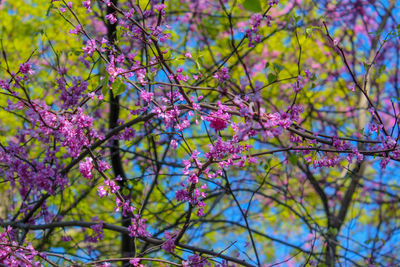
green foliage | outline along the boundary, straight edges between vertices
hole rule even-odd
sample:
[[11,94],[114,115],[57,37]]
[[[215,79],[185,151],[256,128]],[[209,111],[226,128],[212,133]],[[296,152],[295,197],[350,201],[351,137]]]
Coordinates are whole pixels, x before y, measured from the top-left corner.
[[244,8],[252,12],[261,12],[262,10],[262,8],[259,0],[244,0],[242,4]]

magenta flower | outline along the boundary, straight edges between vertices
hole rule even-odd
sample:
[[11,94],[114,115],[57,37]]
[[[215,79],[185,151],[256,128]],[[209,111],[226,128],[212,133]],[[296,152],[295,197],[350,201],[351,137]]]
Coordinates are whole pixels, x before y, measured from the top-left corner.
[[74,29],[69,30],[70,35],[71,34],[75,34],[75,35],[79,33],[82,29],[81,25],[77,25]]
[[150,103],[152,100],[154,93],[146,91],[147,90],[143,90],[143,92],[142,90],[140,94],[141,100],[142,98],[145,102]]
[[165,241],[161,247],[161,248],[167,252],[174,252],[175,248],[176,248],[175,243],[176,235],[174,234],[170,234],[167,230],[166,232],[165,230],[164,235],[167,240],[166,243]]
[[35,73],[34,72],[31,67],[31,64],[28,62],[21,64],[19,70],[22,74],[27,74],[31,75]]
[[79,165],[79,170],[83,177],[88,178],[86,179],[91,179],[93,177],[92,172],[93,167],[92,158],[86,157],[84,162],[83,160]]
[[108,14],[107,16],[106,14],[106,19],[110,21],[110,24],[113,24],[117,22],[117,19],[114,14]]
[[83,1],[82,4],[85,8],[89,11],[91,7],[91,0],[85,0],[87,1]]

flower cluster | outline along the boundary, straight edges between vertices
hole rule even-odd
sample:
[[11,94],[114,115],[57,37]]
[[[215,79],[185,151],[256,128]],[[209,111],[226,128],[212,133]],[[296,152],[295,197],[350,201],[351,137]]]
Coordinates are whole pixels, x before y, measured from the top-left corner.
[[303,88],[305,84],[305,82],[304,78],[300,75],[297,77],[297,81],[293,84],[293,89],[295,93],[299,93]]
[[132,219],[131,217],[131,224],[128,228],[129,232],[129,236],[134,237],[149,237],[150,235],[146,228],[147,228],[146,223],[145,224],[146,220],[145,218],[139,218],[141,217],[137,214],[136,213]]
[[130,264],[136,267],[144,267],[144,265],[140,264],[140,259],[138,258],[132,258],[129,262]]
[[210,127],[214,129],[216,132],[219,131],[223,130],[228,126],[231,116],[227,111],[229,111],[229,109],[227,106],[223,105],[219,102],[218,101],[219,110],[215,112],[211,112],[209,116],[204,117],[204,121],[205,120],[210,122]]
[[14,241],[11,237],[15,236],[11,227],[7,227],[5,232],[0,233],[0,264],[6,266],[28,266],[39,267],[44,266],[37,259],[37,257],[46,258],[45,254],[37,252],[33,247],[31,243],[26,246],[19,245],[18,242]]
[[115,182],[116,181],[110,180],[106,180],[105,183],[105,185],[98,186],[97,190],[100,197],[104,197],[109,195],[110,193],[113,194],[117,192],[120,188]]
[[79,166],[79,170],[83,177],[88,178],[86,179],[91,179],[93,176],[92,172],[93,168],[93,159],[89,157],[86,157],[85,160],[80,162]]
[[88,83],[87,81],[83,81],[82,78],[78,77],[73,77],[72,82],[72,86],[68,87],[67,88],[67,83],[66,78],[62,77],[58,79],[57,78],[58,91],[60,92],[60,96],[59,99],[60,99],[62,103],[61,108],[64,109],[72,108],[76,107],[84,95],[83,93],[87,90]]
[[183,261],[182,264],[183,267],[198,267],[211,266],[211,265],[206,258],[200,256],[196,254],[189,256],[187,261]]
[[225,67],[223,67],[213,75],[213,78],[215,78],[219,80],[220,82],[224,82],[228,80],[229,80],[229,72],[227,68]]
[[93,230],[93,234],[91,236],[87,236],[86,239],[87,241],[92,243],[96,243],[104,238],[103,225],[103,221],[98,222],[100,223],[91,226],[89,227]]
[[258,33],[259,32],[259,28],[261,24],[263,17],[261,14],[255,14],[250,18],[249,22],[251,26],[249,29],[245,30],[245,32],[249,40],[249,47],[253,47],[255,43],[257,43],[261,42],[263,36]]
[[164,235],[167,240],[168,241],[165,241],[161,247],[161,248],[167,252],[174,252],[176,245],[175,246],[176,235],[174,234],[170,234],[167,230],[166,232],[165,230]]

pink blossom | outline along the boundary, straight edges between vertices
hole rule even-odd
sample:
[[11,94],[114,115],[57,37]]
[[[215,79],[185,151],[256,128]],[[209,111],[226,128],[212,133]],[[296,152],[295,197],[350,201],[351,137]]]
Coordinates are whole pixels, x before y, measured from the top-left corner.
[[79,170],[83,177],[88,178],[86,179],[91,179],[93,177],[92,172],[93,167],[92,158],[88,157],[86,157],[85,160],[80,162],[79,166]]
[[130,259],[129,263],[136,267],[144,267],[144,265],[140,264],[140,258],[134,258]]
[[161,11],[165,9],[166,7],[166,5],[164,4],[158,4],[154,6],[154,9],[160,12]]
[[174,252],[176,245],[175,247],[175,243],[176,235],[174,234],[170,234],[167,230],[166,232],[165,230],[164,235],[167,240],[168,241],[165,241],[161,247],[164,250],[169,253],[172,252]]
[[183,261],[182,264],[185,267],[198,267],[211,266],[211,265],[206,258],[200,256],[196,254],[189,256],[187,261]]
[[86,0],[82,2],[82,4],[88,11],[89,12],[91,8],[91,0]]
[[94,39],[90,39],[86,44],[86,45],[83,49],[85,54],[91,57],[96,50],[96,41]]
[[228,70],[226,67],[222,67],[219,71],[214,74],[213,77],[214,78],[218,79],[220,82],[224,82],[228,80],[229,79],[229,75]]
[[275,5],[279,4],[280,0],[270,0],[269,2],[269,6],[272,7],[274,5]]
[[106,162],[102,160],[98,160],[97,164],[98,164],[99,171],[103,171],[102,172],[107,170],[111,168],[111,166]]
[[185,57],[192,59],[192,56],[190,52],[186,52],[185,55]]
[[210,115],[204,118],[205,120],[210,122],[210,127],[214,129],[215,131],[219,131],[224,129],[228,126],[231,116],[229,113],[227,113],[220,109],[216,112],[211,112]]
[[170,145],[171,143],[171,147],[174,149],[177,149],[177,141],[173,139],[172,141],[171,139]]
[[115,24],[117,21],[117,19],[114,14],[107,14],[105,18],[110,21],[110,24]]
[[111,193],[116,193],[120,188],[120,186],[119,186],[112,180],[106,180],[105,183],[109,188]]
[[121,134],[121,138],[119,139],[123,140],[128,141],[133,139],[136,135],[136,131],[134,129],[130,128],[125,128],[125,129]]
[[68,242],[72,240],[73,239],[69,236],[62,236],[61,239],[63,242]]
[[106,187],[102,185],[103,186],[98,186],[97,189],[98,194],[100,198],[107,196],[108,196],[109,193]]
[[339,43],[339,40],[338,39],[334,39],[333,42],[333,43],[336,47]]
[[147,227],[145,223],[146,221],[146,219],[142,218],[141,219],[137,213],[136,215],[135,213],[134,218],[131,219],[131,224],[128,228],[129,232],[129,236],[134,237],[146,237],[150,236],[150,232],[149,234],[146,229]]
[[[248,40],[249,38],[249,47],[253,47],[254,45],[254,43],[258,43],[261,42],[262,37],[258,32],[263,16],[257,13],[253,15],[252,16],[249,21],[251,27],[244,32],[246,33]],[[270,22],[272,18],[270,16],[267,20],[267,24],[270,24]]]
[[19,70],[22,74],[27,74],[31,75],[35,73],[34,72],[31,67],[31,64],[28,62],[21,64]]
[[103,221],[98,222],[100,223],[90,226],[90,227],[93,231],[94,232],[91,236],[87,237],[87,241],[89,242],[96,243],[104,238],[103,225]]
[[77,25],[74,29],[69,30],[69,33],[72,34],[78,34],[82,29],[81,25]]
[[141,100],[142,98],[145,102],[150,103],[152,101],[154,93],[146,91],[147,90],[142,90],[140,94]]

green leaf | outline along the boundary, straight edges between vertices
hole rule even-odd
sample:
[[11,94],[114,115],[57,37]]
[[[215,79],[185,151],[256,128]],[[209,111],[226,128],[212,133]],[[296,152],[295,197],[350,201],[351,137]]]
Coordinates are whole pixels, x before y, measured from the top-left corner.
[[386,65],[381,65],[378,69],[378,73],[379,75],[383,73],[386,69]]
[[265,161],[264,166],[266,170],[269,170],[271,167],[271,163],[272,159],[270,158],[269,158]]
[[268,83],[272,83],[276,81],[277,80],[277,76],[275,74],[271,73],[269,73],[267,79],[268,77]]
[[123,93],[127,87],[127,85],[120,79],[116,79],[113,84],[112,87],[114,97],[115,96],[117,96]]
[[107,96],[106,95],[109,89],[108,86],[109,79],[109,75],[107,72],[103,80],[101,81],[103,81],[102,92],[103,96]]
[[294,19],[296,23],[300,21],[301,20],[301,16],[298,16],[294,15]]
[[253,12],[261,12],[262,10],[261,4],[260,4],[259,0],[245,0],[242,5],[247,10]]
[[329,228],[328,230],[328,234],[329,233],[335,236],[337,235],[338,231],[336,228]]
[[306,31],[306,37],[308,37],[312,36],[313,31],[315,30],[319,30],[322,29],[318,26],[313,26],[306,28],[305,33]]
[[198,70],[201,70],[204,63],[203,58],[202,60],[202,55],[200,54],[197,56],[195,56],[195,60],[196,66]]
[[274,70],[275,70],[277,74],[281,72],[283,69],[283,67],[282,66],[275,63],[273,64],[274,66]]
[[289,161],[292,165],[296,165],[298,160],[297,155],[295,154],[291,154],[288,159]]
[[315,81],[317,78],[315,74],[313,74],[312,78],[311,76],[311,81]]
[[154,76],[155,78],[156,74],[155,72],[148,72],[150,73],[146,73],[146,76],[149,81],[154,81]]
[[121,78],[116,78],[112,85],[113,94],[114,92],[115,94],[115,92],[119,87],[122,83],[123,82],[119,79]]

